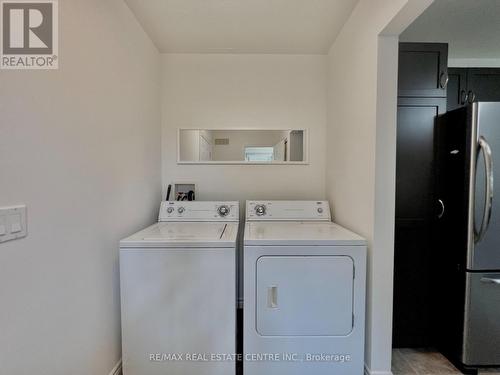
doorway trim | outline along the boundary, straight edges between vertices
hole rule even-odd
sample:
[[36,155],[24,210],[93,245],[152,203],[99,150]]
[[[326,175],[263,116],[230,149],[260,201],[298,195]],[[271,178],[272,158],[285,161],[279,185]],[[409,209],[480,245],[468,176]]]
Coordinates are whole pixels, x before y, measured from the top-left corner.
[[[432,4],[434,0],[407,0],[396,15],[389,21],[387,25],[378,36],[377,57],[377,83],[375,161],[375,182],[374,233],[372,255],[372,262],[368,279],[371,286],[371,301],[377,301],[367,316],[371,321],[368,325],[371,329],[371,334],[366,338],[372,341],[366,345],[372,350],[366,355],[365,375],[391,375],[392,341],[393,278],[394,272],[394,243],[396,160],[397,104],[398,56],[399,35],[421,14]],[[373,348],[378,348],[376,353]]]

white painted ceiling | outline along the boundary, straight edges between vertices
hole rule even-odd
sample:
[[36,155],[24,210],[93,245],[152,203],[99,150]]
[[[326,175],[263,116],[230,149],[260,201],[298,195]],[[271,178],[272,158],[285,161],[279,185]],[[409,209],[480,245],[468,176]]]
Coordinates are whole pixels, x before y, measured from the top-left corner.
[[162,53],[279,53],[302,54],[325,54],[351,13],[358,0],[124,0]]
[[436,0],[425,12],[410,25],[400,37],[400,41],[439,42],[449,42],[449,55],[450,59],[472,58],[483,59],[495,59],[500,58],[500,0]]

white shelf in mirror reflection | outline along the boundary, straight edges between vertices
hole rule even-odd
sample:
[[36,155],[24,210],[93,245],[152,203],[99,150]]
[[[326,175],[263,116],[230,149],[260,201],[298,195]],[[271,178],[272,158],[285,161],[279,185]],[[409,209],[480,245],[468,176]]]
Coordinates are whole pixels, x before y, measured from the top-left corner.
[[267,129],[249,128],[230,128],[220,129],[210,128],[205,129],[197,128],[179,128],[177,136],[177,164],[218,164],[259,165],[303,165],[308,164],[308,133],[306,129],[276,128]]

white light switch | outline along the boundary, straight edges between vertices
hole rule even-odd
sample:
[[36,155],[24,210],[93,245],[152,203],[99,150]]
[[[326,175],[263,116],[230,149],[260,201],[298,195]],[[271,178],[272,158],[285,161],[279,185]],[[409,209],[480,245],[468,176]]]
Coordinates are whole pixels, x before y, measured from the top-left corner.
[[24,205],[17,206],[5,207],[0,208],[0,243],[24,237],[28,234],[27,233],[26,206]]

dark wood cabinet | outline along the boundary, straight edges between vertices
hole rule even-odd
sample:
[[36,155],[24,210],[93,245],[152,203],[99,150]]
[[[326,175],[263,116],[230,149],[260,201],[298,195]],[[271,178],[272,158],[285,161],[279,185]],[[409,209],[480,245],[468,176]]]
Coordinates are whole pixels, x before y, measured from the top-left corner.
[[449,80],[447,87],[447,110],[449,111],[461,107],[467,103],[467,68],[448,68],[448,72]]
[[447,69],[448,49],[448,45],[443,43],[400,43],[399,50],[398,97],[446,97],[446,88],[448,77]]
[[[435,162],[435,126],[437,115],[445,113],[447,104],[447,44],[438,44],[400,43],[399,75],[397,123],[396,200],[395,237],[394,284],[393,335],[393,347],[423,347],[432,346],[432,293],[431,289],[432,269],[432,235],[434,210]],[[454,75],[451,84],[456,84]]]
[[500,101],[500,68],[469,68],[467,71],[467,91],[469,96],[468,99],[469,102],[482,101]]
[[399,98],[397,116],[397,150],[396,173],[396,219],[425,219],[431,214],[432,202],[432,194],[434,182],[434,132],[436,116],[446,112],[446,98]]
[[435,122],[438,115],[446,112],[446,98],[426,98],[420,97],[410,98],[400,97],[398,101],[397,124],[396,200],[395,243],[394,278],[393,347],[422,347],[431,346],[431,315],[432,311],[430,282],[432,275],[432,265],[431,258],[434,205],[434,168]]
[[452,110],[463,106],[469,103],[480,101],[500,101],[500,68],[448,68],[449,80],[447,90],[447,109]]
[[427,220],[410,219],[412,220],[396,219],[395,244],[396,249],[394,263],[395,268],[394,281],[393,337],[393,346],[398,348],[419,347],[430,347],[432,343],[431,323],[432,309],[429,302],[432,297],[428,265],[432,258],[431,245],[431,231]]

